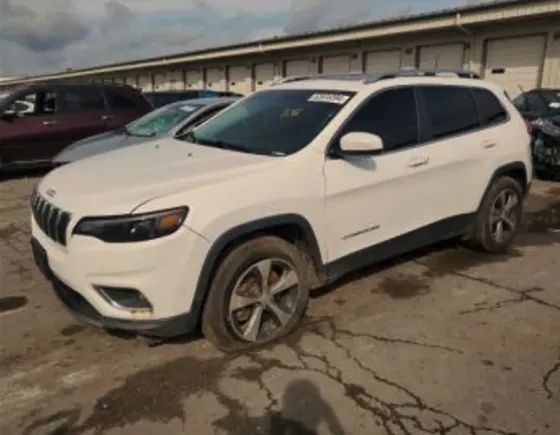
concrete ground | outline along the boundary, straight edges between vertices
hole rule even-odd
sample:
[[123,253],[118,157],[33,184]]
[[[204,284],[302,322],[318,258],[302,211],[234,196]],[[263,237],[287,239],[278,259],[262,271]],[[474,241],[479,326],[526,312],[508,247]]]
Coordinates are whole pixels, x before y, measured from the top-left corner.
[[196,337],[152,347],[134,339],[114,336],[76,323],[60,306],[48,286],[32,265],[29,251],[28,196],[37,178],[12,178],[0,182],[0,434],[7,435],[117,434],[122,435],[226,434],[253,435],[358,434],[434,434],[457,435],[528,434],[559,435],[560,431],[560,233],[552,230],[560,227],[560,185],[537,182],[529,199],[526,226],[513,253],[502,257],[490,257],[448,245],[439,247],[364,271],[314,295],[306,325],[295,335],[267,349],[235,356],[219,354],[209,343]]

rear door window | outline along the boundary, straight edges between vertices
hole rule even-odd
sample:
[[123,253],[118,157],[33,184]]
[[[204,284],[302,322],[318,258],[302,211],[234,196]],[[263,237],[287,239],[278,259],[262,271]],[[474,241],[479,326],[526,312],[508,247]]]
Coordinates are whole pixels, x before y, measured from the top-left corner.
[[98,87],[90,86],[92,87],[66,87],[60,88],[57,94],[57,111],[64,112],[79,112],[100,111],[105,110],[105,102],[102,94]]
[[122,110],[133,109],[137,107],[137,103],[132,99],[115,90],[111,89],[106,89],[105,94],[109,105],[111,109],[116,110]]
[[422,86],[418,88],[422,93],[425,106],[425,119],[428,125],[429,136],[433,139],[439,139],[467,132],[480,127],[480,123],[478,115],[476,103],[468,87],[456,86]]
[[481,120],[484,126],[498,124],[507,120],[508,118],[508,114],[496,96],[486,89],[478,88],[473,88],[472,91],[477,104]]

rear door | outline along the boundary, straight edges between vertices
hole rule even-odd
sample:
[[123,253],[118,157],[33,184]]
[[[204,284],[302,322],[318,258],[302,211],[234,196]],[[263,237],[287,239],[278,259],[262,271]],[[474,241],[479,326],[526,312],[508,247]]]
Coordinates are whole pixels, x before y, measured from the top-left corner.
[[429,222],[435,222],[442,219],[457,218],[457,222],[476,210],[483,191],[488,181],[488,174],[493,165],[491,154],[498,140],[482,126],[477,107],[477,101],[470,88],[465,86],[433,85],[418,86],[420,104],[422,139],[422,154],[426,159],[426,165],[417,168],[418,177],[426,181],[431,190],[431,194],[416,213],[425,215],[424,219]]
[[23,91],[11,98],[4,116],[0,121],[0,156],[4,164],[32,164],[50,160],[56,150],[64,146],[65,142],[65,122],[60,113],[60,104],[56,87],[38,87],[28,91]]
[[102,94],[99,87],[90,85],[82,86],[77,85],[73,86],[61,86],[58,90],[57,95],[57,99],[60,109],[57,111],[60,118],[59,123],[61,127],[62,138],[61,143],[57,144],[52,151],[53,155],[61,150],[66,146],[74,142],[103,132],[108,130],[108,120],[109,112]]

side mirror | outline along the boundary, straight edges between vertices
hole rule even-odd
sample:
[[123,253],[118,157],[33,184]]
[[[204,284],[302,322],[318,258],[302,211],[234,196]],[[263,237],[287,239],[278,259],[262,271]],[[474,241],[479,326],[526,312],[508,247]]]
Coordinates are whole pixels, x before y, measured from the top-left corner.
[[351,132],[344,135],[340,140],[340,154],[349,156],[354,155],[372,155],[377,153],[383,149],[383,140],[377,135],[364,132]]

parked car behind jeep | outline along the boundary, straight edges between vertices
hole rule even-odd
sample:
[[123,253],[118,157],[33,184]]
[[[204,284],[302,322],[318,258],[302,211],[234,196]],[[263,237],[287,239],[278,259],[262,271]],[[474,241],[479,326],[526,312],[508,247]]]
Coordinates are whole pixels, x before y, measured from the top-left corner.
[[513,101],[513,103],[525,120],[530,121],[540,118],[545,118],[560,117],[560,89],[540,88],[542,89],[534,89],[523,93],[517,96]]
[[152,91],[147,91],[143,93],[144,97],[156,108],[158,108],[166,105],[172,103],[185,100],[203,98],[232,97],[243,97],[243,95],[227,91],[217,91],[205,89],[195,90],[197,89],[188,89],[184,90],[174,90]]
[[104,84],[84,84],[36,83],[10,88],[0,93],[0,170],[18,167],[32,167],[50,165],[52,157],[71,143],[93,135],[120,128],[137,118],[152,110],[152,106],[138,90],[126,85]]
[[146,114],[120,129],[103,133],[75,142],[54,157],[53,162],[54,166],[59,166],[99,154],[110,151],[140,144],[161,137],[179,137],[196,126],[201,124],[237,100],[237,97],[223,97],[221,98],[201,98],[177,102],[166,105]]

